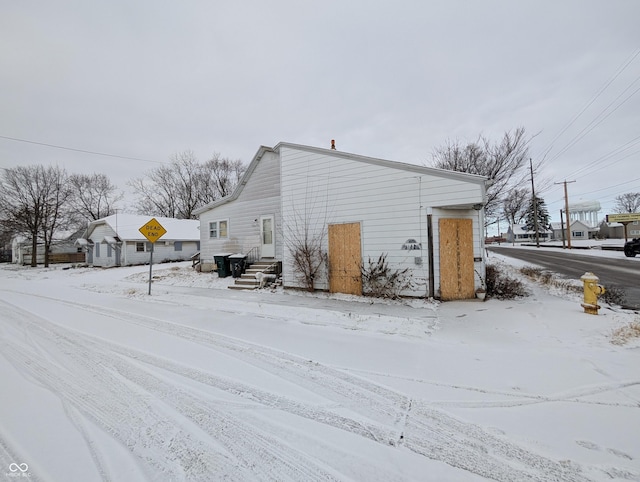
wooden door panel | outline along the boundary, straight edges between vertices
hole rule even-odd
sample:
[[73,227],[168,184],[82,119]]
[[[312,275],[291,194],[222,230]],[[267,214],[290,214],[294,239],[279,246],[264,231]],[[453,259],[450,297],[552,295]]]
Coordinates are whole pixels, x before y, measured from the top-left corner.
[[339,224],[329,225],[328,233],[329,247],[329,288],[331,293],[340,293],[362,295],[362,283],[360,270],[361,262],[361,242],[360,223],[349,223],[347,224]]
[[473,224],[471,219],[450,219],[444,218],[439,220],[440,290],[441,300],[471,299],[475,297],[474,280],[473,235]]

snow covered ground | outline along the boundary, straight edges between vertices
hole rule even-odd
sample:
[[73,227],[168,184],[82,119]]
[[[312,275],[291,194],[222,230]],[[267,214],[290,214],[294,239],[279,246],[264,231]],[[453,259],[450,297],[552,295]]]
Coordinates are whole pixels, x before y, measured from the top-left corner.
[[[372,303],[365,298],[264,290],[244,293],[225,289],[232,279],[194,272],[187,263],[154,266],[153,294],[147,295],[148,267],[97,269],[26,268],[7,265],[0,266],[0,476],[10,480],[72,481],[316,480],[561,481],[640,480],[640,340],[634,337],[622,345],[612,343],[614,330],[640,320],[640,315],[605,306],[598,316],[583,314],[579,296],[524,280],[532,296],[514,301],[432,303],[428,301]],[[491,254],[491,260],[515,277],[520,262]]]

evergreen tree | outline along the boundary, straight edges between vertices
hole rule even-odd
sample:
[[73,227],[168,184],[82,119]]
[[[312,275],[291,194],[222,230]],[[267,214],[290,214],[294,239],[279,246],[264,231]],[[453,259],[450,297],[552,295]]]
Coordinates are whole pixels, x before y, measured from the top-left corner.
[[550,222],[550,217],[545,203],[543,199],[537,196],[536,195],[535,202],[533,196],[531,199],[528,206],[525,218],[525,229],[528,231],[535,232],[536,226],[536,206],[537,208],[537,221],[538,231],[541,232],[549,228]]

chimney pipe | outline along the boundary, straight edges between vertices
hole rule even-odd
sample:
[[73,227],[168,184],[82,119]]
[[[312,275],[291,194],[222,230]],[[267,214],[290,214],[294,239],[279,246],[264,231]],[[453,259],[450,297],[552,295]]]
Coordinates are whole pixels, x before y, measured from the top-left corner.
[[331,148],[332,150],[336,150],[335,142],[336,141],[332,139],[331,142]]

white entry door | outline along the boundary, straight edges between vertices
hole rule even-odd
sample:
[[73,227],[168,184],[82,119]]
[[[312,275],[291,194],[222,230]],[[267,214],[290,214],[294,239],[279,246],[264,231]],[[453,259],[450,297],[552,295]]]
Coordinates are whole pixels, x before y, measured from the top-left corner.
[[261,244],[261,257],[267,258],[271,258],[275,257],[274,228],[274,216],[272,215],[260,216]]

